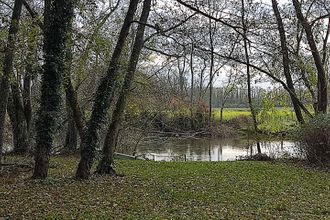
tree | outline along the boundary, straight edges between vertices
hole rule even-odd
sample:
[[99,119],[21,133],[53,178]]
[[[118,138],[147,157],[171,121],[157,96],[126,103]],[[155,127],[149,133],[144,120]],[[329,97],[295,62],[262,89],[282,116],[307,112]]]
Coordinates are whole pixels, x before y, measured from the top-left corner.
[[96,146],[98,141],[98,132],[105,120],[106,114],[113,97],[114,87],[116,79],[119,73],[119,69],[120,67],[119,63],[120,57],[124,48],[127,36],[137,8],[138,0],[130,0],[130,4],[122,27],[120,32],[116,46],[112,54],[111,60],[105,76],[101,80],[96,93],[91,117],[87,125],[86,131],[82,137],[81,150],[81,159],[78,166],[76,173],[76,179],[87,179],[90,174],[90,170],[94,159]]
[[3,139],[5,122],[7,108],[8,100],[10,89],[10,79],[13,74],[13,64],[17,34],[19,29],[19,25],[21,14],[23,2],[22,0],[15,0],[14,5],[8,36],[7,45],[5,49],[5,54],[3,68],[3,74],[1,78],[1,82],[0,89],[1,87],[0,100],[0,157],[2,154]]
[[[246,64],[247,83],[248,97],[248,101],[250,109],[253,122],[254,130],[255,134],[259,132],[258,128],[257,117],[257,113],[252,100],[251,80],[251,74],[249,50],[249,47],[247,35],[248,28],[246,23],[245,10],[245,4],[244,0],[241,0],[242,8],[241,16],[243,31],[243,37],[244,51]],[[258,145],[258,153],[261,153],[260,147]]]
[[46,178],[48,174],[49,163],[49,159],[53,143],[53,137],[56,126],[57,118],[57,114],[59,109],[61,98],[61,91],[62,77],[65,67],[65,49],[68,38],[68,33],[74,14],[74,0],[45,0],[44,19],[44,44],[43,48],[44,52],[44,63],[42,76],[41,99],[36,125],[37,132],[36,137],[35,165],[34,169],[33,178],[40,179]]
[[122,119],[128,95],[130,91],[131,85],[133,81],[136,70],[137,62],[138,64],[140,54],[143,47],[144,41],[144,34],[145,28],[148,18],[151,6],[151,0],[144,0],[142,13],[139,22],[136,35],[131,54],[127,71],[125,77],[123,86],[119,95],[119,98],[116,104],[115,109],[113,113],[111,122],[104,142],[103,151],[103,155],[102,159],[98,165],[97,170],[97,174],[114,174],[115,172],[113,168],[114,156],[113,158],[116,139],[118,133],[118,129]]
[[304,16],[301,9],[301,2],[300,4],[298,0],[292,0],[296,13],[296,15],[303,28],[305,31],[307,40],[312,53],[315,65],[317,69],[318,80],[317,85],[318,89],[317,104],[317,112],[320,113],[327,113],[328,98],[327,87],[327,83],[325,70],[323,65],[321,56],[317,47],[317,45],[312,31],[312,27]]
[[282,52],[281,50],[283,62],[284,73],[288,87],[292,92],[290,95],[295,113],[298,121],[302,124],[304,123],[304,119],[300,108],[299,105],[296,100],[293,96],[294,94],[296,97],[296,93],[290,71],[290,66],[289,51],[287,45],[286,35],[282,19],[278,8],[278,4],[276,0],[272,0],[272,5],[273,9],[276,19],[279,33],[280,37],[281,46]]

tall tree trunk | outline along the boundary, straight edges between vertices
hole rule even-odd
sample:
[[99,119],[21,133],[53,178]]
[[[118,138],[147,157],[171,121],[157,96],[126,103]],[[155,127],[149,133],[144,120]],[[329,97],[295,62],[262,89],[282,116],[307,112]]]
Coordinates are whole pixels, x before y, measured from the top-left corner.
[[[77,147],[77,130],[80,138],[83,138],[86,125],[85,124],[85,118],[83,112],[82,112],[78,102],[77,92],[74,88],[71,78],[71,74],[72,68],[71,69],[73,58],[73,35],[72,24],[71,24],[67,34],[68,38],[66,46],[65,57],[64,83],[64,85],[66,96],[66,103],[68,119],[68,128],[66,137],[65,148],[71,152],[76,151]],[[73,23],[73,18],[72,21]]]
[[[257,114],[253,104],[252,95],[251,81],[250,64],[250,60],[248,48],[249,47],[247,39],[247,27],[245,17],[245,4],[244,0],[241,0],[242,8],[242,18],[241,16],[242,21],[243,31],[243,36],[245,57],[247,65],[246,66],[247,79],[248,95],[248,101],[250,109],[253,122],[254,130],[255,133],[258,133]],[[258,153],[261,153],[261,150],[260,152],[258,147]]]
[[328,97],[327,88],[327,84],[326,75],[320,54],[316,44],[311,25],[309,24],[307,20],[302,13],[301,9],[301,5],[298,0],[292,0],[296,13],[298,19],[305,31],[308,43],[312,53],[317,71],[318,77],[318,106],[317,104],[318,109],[318,113],[326,113],[327,111]]
[[194,106],[194,74],[193,57],[194,49],[194,45],[192,42],[191,46],[190,61],[191,80],[191,84],[190,99],[190,115],[191,125],[191,129],[194,129],[195,127]]
[[112,120],[108,129],[103,148],[103,157],[99,164],[98,163],[97,172],[99,174],[116,174],[113,168],[114,156],[114,152],[116,137],[118,133],[118,129],[121,122],[128,95],[133,81],[136,70],[137,62],[138,64],[140,54],[143,47],[144,41],[144,36],[145,28],[148,18],[151,6],[151,0],[144,0],[143,6],[143,10],[141,15],[133,47],[130,58],[129,64],[122,88],[114,111],[112,116]]
[[111,59],[106,75],[101,79],[100,84],[97,89],[96,95],[92,112],[91,118],[88,123],[87,128],[81,143],[81,159],[78,166],[76,173],[76,179],[86,179],[89,177],[95,154],[95,150],[98,142],[98,132],[105,120],[107,111],[111,102],[113,98],[113,93],[116,79],[119,73],[119,69],[120,67],[119,62],[129,31],[132,22],[138,5],[139,0],[130,0],[130,4],[122,27],[119,35],[118,40]]
[[[37,75],[37,67],[35,66],[38,62],[37,60],[38,55],[37,44],[37,36],[30,37],[27,43],[28,45],[28,52],[26,57],[25,58],[25,73],[23,77],[23,92],[22,90],[23,105],[24,113],[26,121],[27,130],[29,141],[30,143],[30,132],[32,125],[31,126],[32,120],[32,111],[31,90],[33,77]],[[27,1],[23,1],[25,2],[24,5]]]
[[300,108],[299,105],[296,100],[293,96],[294,94],[296,97],[296,92],[294,86],[290,71],[290,62],[289,55],[286,38],[285,31],[282,19],[278,8],[278,4],[276,0],[272,0],[272,5],[274,13],[276,18],[278,29],[280,36],[280,40],[281,44],[284,73],[288,87],[292,92],[292,95],[291,93],[289,94],[294,108],[297,119],[302,125],[304,123],[304,119]]
[[41,94],[41,101],[36,124],[37,135],[36,141],[35,164],[33,178],[42,179],[46,178],[48,174],[49,158],[53,143],[53,137],[56,126],[57,116],[61,99],[61,91],[62,75],[65,69],[65,54],[66,44],[68,36],[67,33],[70,29],[70,25],[74,14],[74,0],[45,0],[44,23],[44,56],[45,62],[42,75]]
[[1,82],[0,87],[1,91],[0,96],[0,162],[2,158],[4,134],[6,114],[9,94],[10,84],[9,80],[13,73],[13,64],[15,48],[20,19],[22,8],[23,0],[15,0],[14,5],[11,22],[9,29],[8,40],[5,52],[3,67],[3,74],[1,78]]
[[210,48],[210,53],[211,59],[209,77],[210,77],[209,82],[209,116],[208,114],[209,127],[211,130],[212,124],[212,100],[213,84],[213,80],[214,58],[214,47],[213,38],[212,25],[212,21],[213,20],[209,19],[209,30]]

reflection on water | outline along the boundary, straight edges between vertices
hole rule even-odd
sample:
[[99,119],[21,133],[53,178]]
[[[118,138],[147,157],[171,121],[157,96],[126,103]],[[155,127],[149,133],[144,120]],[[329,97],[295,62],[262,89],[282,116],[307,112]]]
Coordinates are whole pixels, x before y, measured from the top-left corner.
[[[170,140],[165,143],[158,142],[154,142],[142,145],[137,150],[137,155],[145,155],[146,158],[158,161],[171,161],[175,160],[184,161],[230,161],[239,159],[248,156],[257,154],[257,143],[248,140],[232,139],[213,139],[209,140],[201,139],[187,139],[183,140]],[[300,157],[295,147],[295,143],[291,141],[263,141],[265,142],[260,142],[261,152],[273,158],[277,158],[285,156]]]

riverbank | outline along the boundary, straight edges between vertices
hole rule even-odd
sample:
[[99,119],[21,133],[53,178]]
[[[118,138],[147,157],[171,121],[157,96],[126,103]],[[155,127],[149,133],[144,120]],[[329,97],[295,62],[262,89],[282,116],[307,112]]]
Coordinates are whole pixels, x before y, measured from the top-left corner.
[[[41,182],[27,179],[31,174],[31,170],[23,167],[18,169],[15,174],[3,172],[0,177],[0,217],[8,217],[9,219],[24,218],[30,219],[47,218],[66,219],[70,218],[85,219],[95,218],[110,219],[249,219],[330,219],[330,174],[305,168],[300,168],[293,164],[287,164],[280,162],[254,162],[248,161],[226,162],[173,162],[167,163],[161,162],[118,160],[116,170],[126,176],[117,178],[93,176],[89,181],[79,182],[72,179],[77,163],[77,158],[71,157],[57,157],[52,159],[49,179]],[[31,165],[30,159],[14,161],[12,157],[6,162],[18,162]]]

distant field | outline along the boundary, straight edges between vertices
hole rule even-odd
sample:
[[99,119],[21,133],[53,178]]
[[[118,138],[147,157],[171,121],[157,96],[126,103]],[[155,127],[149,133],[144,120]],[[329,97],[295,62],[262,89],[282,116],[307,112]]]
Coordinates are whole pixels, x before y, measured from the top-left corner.
[[[240,116],[250,116],[251,114],[251,113],[248,108],[225,108],[223,112],[223,120],[226,121],[227,121]],[[213,115],[216,120],[219,120],[220,118],[220,108],[213,108]]]
[[[295,117],[295,113],[290,109],[286,108],[277,108],[271,111],[263,111],[259,112],[257,117],[259,124],[258,128],[266,132],[279,132],[288,130],[290,127],[294,126],[297,122]],[[223,112],[223,121],[228,121],[241,116],[249,116],[252,114],[248,108],[226,108]],[[220,120],[220,108],[214,108],[213,110],[214,120]]]

